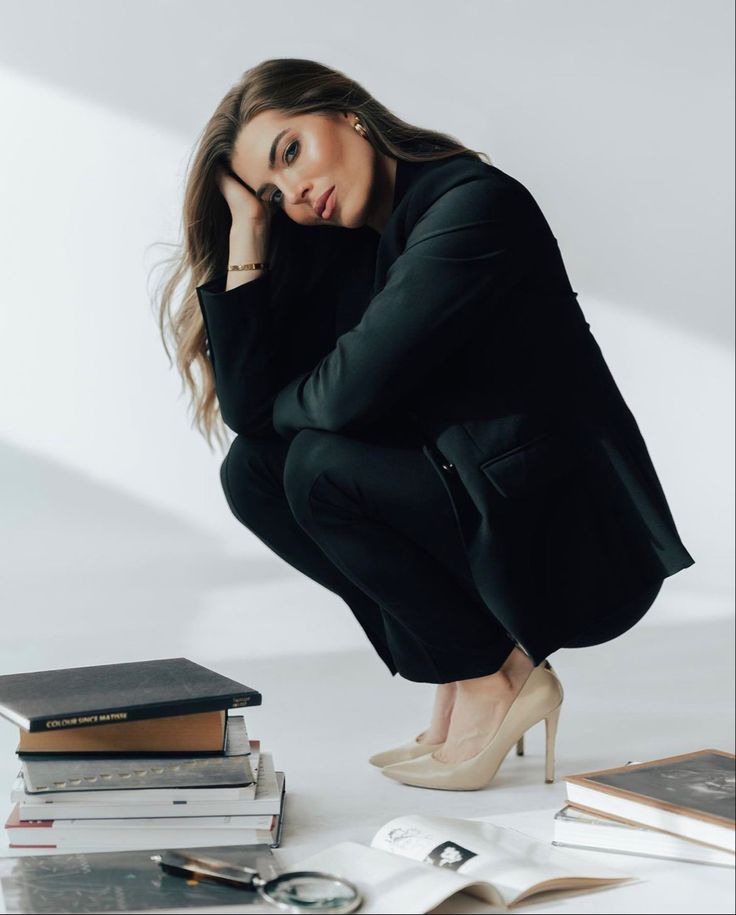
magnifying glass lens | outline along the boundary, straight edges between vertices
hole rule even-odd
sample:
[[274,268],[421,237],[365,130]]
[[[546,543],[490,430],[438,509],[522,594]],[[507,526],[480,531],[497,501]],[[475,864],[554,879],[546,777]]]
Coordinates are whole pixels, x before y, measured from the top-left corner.
[[306,874],[293,876],[283,875],[274,879],[265,887],[268,897],[281,906],[292,906],[299,909],[308,910],[313,909],[350,911],[350,906],[359,901],[355,890],[339,880],[327,876]]

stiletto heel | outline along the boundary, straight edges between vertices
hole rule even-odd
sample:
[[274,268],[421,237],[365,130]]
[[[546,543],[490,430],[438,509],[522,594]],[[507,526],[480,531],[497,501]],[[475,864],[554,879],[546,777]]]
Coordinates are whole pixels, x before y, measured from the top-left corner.
[[545,717],[545,732],[546,736],[545,759],[545,783],[554,783],[554,753],[556,736],[561,704]]
[[517,743],[516,748],[516,756],[524,756],[524,735],[522,734]]

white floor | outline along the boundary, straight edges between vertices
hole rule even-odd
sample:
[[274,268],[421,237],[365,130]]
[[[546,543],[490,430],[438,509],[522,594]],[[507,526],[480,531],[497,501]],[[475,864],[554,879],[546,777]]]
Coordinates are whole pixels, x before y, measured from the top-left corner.
[[[153,523],[146,536],[99,543],[62,531],[61,521],[55,531],[45,529],[41,555],[31,556],[28,540],[14,543],[23,561],[9,568],[3,586],[10,597],[0,653],[0,669],[5,672],[184,655],[261,690],[264,704],[247,712],[247,726],[286,774],[287,810],[278,861],[286,866],[345,838],[367,844],[380,825],[399,814],[414,812],[473,817],[520,814],[519,827],[545,836],[565,796],[563,775],[711,747],[733,751],[734,624],[730,599],[692,593],[674,579],[667,581],[656,604],[639,625],[617,640],[592,648],[560,651],[551,658],[566,691],[557,740],[555,784],[544,784],[543,722],[527,732],[525,757],[507,756],[491,786],[476,792],[448,792],[410,787],[389,780],[367,762],[368,755],[409,739],[427,724],[434,687],[390,677],[343,602],[259,547],[226,549],[210,539],[179,530],[180,539],[164,550],[166,523],[159,532]],[[619,912],[733,912],[733,871],[700,865],[660,863],[617,855],[612,866],[639,868],[641,883],[528,908],[532,911]],[[17,730],[0,718],[0,784],[9,787],[17,771]],[[440,911],[493,911],[477,902],[447,903]],[[41,577],[33,566],[41,560],[46,571]]]

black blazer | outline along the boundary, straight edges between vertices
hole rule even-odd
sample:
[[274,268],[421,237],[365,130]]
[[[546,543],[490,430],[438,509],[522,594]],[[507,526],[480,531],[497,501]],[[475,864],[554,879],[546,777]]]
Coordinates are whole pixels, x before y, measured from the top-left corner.
[[278,434],[289,440],[305,427],[347,434],[382,423],[414,432],[450,496],[479,593],[492,612],[537,664],[582,630],[594,633],[596,619],[609,616],[643,589],[695,563],[680,538],[643,437],[610,372],[570,284],[555,237],[533,196],[517,179],[469,154],[418,164],[398,161],[392,214],[381,236],[367,228],[302,227],[280,218],[271,273],[224,293],[225,271],[197,289],[225,424],[241,435]]

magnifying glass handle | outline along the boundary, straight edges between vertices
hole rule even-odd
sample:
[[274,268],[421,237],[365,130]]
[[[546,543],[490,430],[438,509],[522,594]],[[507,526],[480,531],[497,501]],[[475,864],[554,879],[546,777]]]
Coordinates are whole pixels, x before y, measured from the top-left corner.
[[168,850],[161,857],[164,862],[185,867],[191,865],[204,867],[216,871],[221,871],[228,874],[234,872],[239,875],[245,874],[250,875],[255,875],[259,873],[257,869],[244,865],[236,865],[217,858],[204,855],[191,855],[185,852],[177,850]]
[[257,869],[242,865],[235,865],[213,857],[199,855],[195,856],[182,851],[174,850],[169,850],[150,857],[158,863],[160,868],[169,873],[176,876],[189,876],[200,879],[204,878],[234,885],[253,887],[254,881],[260,881]]

